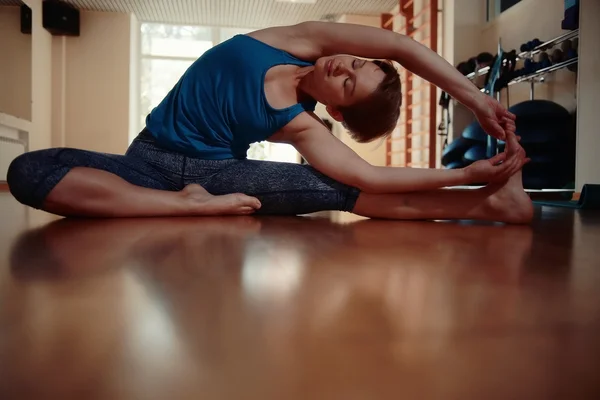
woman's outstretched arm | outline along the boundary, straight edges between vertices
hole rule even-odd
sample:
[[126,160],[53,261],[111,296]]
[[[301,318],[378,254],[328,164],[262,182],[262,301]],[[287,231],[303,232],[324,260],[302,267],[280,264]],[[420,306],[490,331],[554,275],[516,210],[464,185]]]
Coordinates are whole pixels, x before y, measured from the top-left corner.
[[464,169],[445,170],[437,169],[403,168],[373,166],[364,160],[319,123],[317,117],[308,113],[303,113],[286,126],[282,132],[269,139],[293,145],[312,166],[324,174],[342,183],[359,188],[364,192],[374,194],[412,192],[430,190],[451,186],[504,181],[520,170],[527,160],[512,131],[508,131],[507,151],[489,160],[481,160]]
[[427,47],[407,36],[380,28],[351,24],[345,24],[321,22],[308,22],[297,26],[295,35],[304,39],[304,43],[313,43],[315,52],[320,56],[336,54],[350,54],[360,57],[379,59],[388,59],[398,62],[406,69],[432,83],[445,91],[473,112],[486,132],[499,139],[505,140],[505,131],[501,126],[504,118],[515,120],[515,116],[509,112],[494,99],[480,92],[478,88],[442,57]]
[[287,27],[270,28],[251,34],[261,40],[269,42],[301,58],[315,60],[320,57],[338,54],[349,54],[359,57],[375,59],[389,59],[397,62],[408,70],[430,82],[445,91],[472,111],[486,132],[494,137],[505,140],[505,131],[501,126],[505,118],[514,120],[515,116],[509,112],[494,99],[480,92],[478,88],[443,58],[433,51],[405,35],[379,28],[353,24],[310,21]]

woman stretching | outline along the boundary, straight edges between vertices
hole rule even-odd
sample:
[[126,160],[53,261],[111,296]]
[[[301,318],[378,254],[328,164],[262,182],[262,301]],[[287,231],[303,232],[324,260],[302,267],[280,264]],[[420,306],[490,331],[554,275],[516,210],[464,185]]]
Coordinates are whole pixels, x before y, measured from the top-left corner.
[[[350,24],[307,22],[292,26],[270,28],[235,37],[207,51],[185,73],[164,99],[147,117],[146,126],[123,156],[65,148],[46,149],[27,153],[14,160],[9,169],[8,182],[12,194],[23,204],[65,216],[115,217],[239,214],[267,214],[294,215],[326,210],[342,210],[368,217],[399,219],[473,219],[519,223],[529,222],[532,217],[532,205],[521,184],[521,168],[528,161],[515,136],[514,116],[493,99],[483,94],[459,72],[434,52],[405,36],[381,29]],[[506,150],[492,159],[479,161],[464,169],[450,170],[373,167],[333,136],[313,111],[317,102],[324,104],[332,117],[345,125],[356,141],[368,142],[389,134],[397,124],[401,102],[400,78],[390,62],[366,61],[362,58],[395,61],[446,91],[472,111],[486,132],[507,142]],[[262,140],[292,144],[310,165],[248,160],[246,154],[250,144]],[[454,190],[441,188],[487,181],[488,186],[475,190]]]

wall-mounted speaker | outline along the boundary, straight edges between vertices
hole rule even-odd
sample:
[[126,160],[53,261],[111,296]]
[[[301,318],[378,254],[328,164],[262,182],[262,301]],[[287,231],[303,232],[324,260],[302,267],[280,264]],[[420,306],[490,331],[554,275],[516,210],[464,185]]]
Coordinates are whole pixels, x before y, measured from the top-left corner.
[[[79,10],[68,4],[55,0],[47,0],[42,3],[42,15],[43,27],[53,35],[60,36],[80,36],[80,14]],[[25,34],[32,34],[32,10],[26,5],[22,5],[20,9],[21,13],[21,32]]]
[[20,8],[21,30],[22,34],[31,34],[32,30],[32,14],[31,10],[27,5],[23,4]]
[[79,10],[66,3],[54,0],[47,0],[43,2],[43,27],[53,35],[62,36],[80,36],[80,14]]

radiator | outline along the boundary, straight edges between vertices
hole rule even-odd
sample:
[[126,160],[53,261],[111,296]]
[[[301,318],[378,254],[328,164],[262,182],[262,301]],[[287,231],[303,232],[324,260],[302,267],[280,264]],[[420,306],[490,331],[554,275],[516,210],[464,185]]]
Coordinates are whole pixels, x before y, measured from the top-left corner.
[[7,181],[7,176],[8,168],[11,162],[18,156],[25,152],[25,144],[19,140],[0,136],[0,181]]

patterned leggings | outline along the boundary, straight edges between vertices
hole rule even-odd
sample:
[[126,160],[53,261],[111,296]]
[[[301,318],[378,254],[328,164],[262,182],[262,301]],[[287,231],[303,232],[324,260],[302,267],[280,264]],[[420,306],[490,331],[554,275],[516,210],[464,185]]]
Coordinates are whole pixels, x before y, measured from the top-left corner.
[[256,197],[262,202],[262,208],[256,214],[294,215],[329,210],[352,211],[359,195],[359,190],[340,183],[324,175],[307,165],[242,159],[206,160],[189,157],[160,147],[146,131],[142,131],[130,146],[125,155],[108,154],[69,148],[55,148],[29,152],[18,157],[11,163],[8,173],[8,183],[12,194],[20,202],[31,207],[41,209],[47,195],[73,167],[86,167],[107,171],[117,175],[131,184],[153,189],[177,191],[192,183],[201,184],[210,194],[219,195],[233,193],[242,193]]

